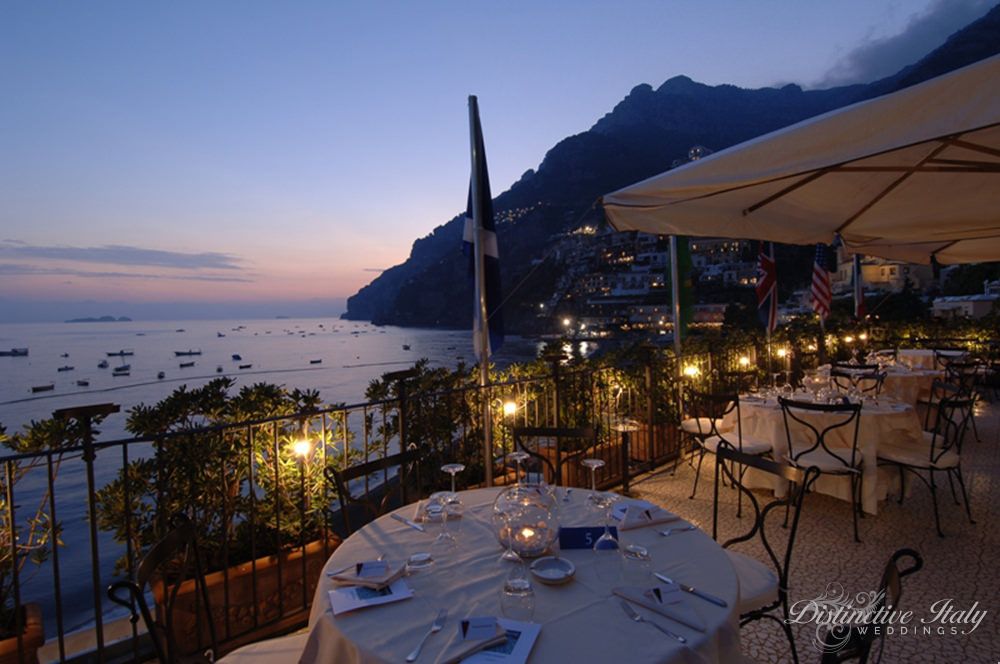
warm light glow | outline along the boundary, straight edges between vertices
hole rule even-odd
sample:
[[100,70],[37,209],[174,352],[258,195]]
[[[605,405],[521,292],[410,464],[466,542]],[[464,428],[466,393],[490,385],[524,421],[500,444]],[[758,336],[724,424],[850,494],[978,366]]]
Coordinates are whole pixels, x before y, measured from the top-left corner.
[[684,375],[690,378],[694,378],[700,374],[699,368],[693,365],[687,365],[683,370]]
[[808,349],[808,350],[813,352],[817,351],[817,347],[816,344],[809,344]]
[[781,348],[777,349],[777,356],[780,358],[785,358],[787,355],[787,350],[784,348]]
[[519,534],[523,540],[528,540],[534,537],[536,534],[535,530],[529,527],[523,527]]
[[304,458],[306,457],[311,453],[312,445],[310,441],[306,439],[294,441],[292,447],[294,455]]
[[865,333],[861,333],[858,335],[858,339],[862,341],[865,341],[867,338],[867,334]]
[[568,327],[571,325],[571,319],[565,317],[562,321],[563,326]]
[[512,416],[516,413],[517,409],[517,404],[513,401],[507,401],[503,403],[502,409],[504,416]]
[[854,337],[850,335],[844,337],[844,342],[849,344],[854,342]]
[[749,366],[750,362],[749,357],[745,356],[741,356],[738,361],[739,365],[739,366],[744,368]]

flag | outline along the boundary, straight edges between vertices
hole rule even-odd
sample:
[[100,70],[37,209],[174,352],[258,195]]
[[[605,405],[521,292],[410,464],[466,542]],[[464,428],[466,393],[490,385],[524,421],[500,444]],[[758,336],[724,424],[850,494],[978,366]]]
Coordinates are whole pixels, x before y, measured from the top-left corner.
[[864,319],[866,315],[863,289],[864,287],[861,268],[861,254],[854,254],[853,259],[853,272],[852,276],[854,300],[854,315],[856,319],[860,320]]
[[758,273],[756,291],[758,302],[758,313],[769,334],[776,328],[777,320],[777,278],[773,242],[763,242],[759,242],[758,262]]
[[[472,149],[472,166],[463,240],[463,251],[468,258],[469,273],[474,282],[474,305],[473,328],[475,354],[479,361],[484,362],[501,347],[504,340],[503,322],[501,312],[501,292],[498,244],[494,221],[485,151],[476,96],[469,96]],[[488,348],[483,348],[483,330],[481,294],[485,294],[486,323],[488,330]],[[477,273],[477,253],[482,263],[482,274]],[[477,233],[476,223],[481,224],[481,232]]]
[[813,310],[818,314],[821,320],[825,320],[830,315],[832,298],[830,275],[828,268],[827,251],[826,245],[819,242],[816,246],[816,252],[812,275],[811,296]]

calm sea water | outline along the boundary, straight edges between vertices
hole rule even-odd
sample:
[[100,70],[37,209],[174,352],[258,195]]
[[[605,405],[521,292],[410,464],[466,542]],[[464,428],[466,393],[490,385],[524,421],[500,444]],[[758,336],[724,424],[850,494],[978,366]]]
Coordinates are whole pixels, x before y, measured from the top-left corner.
[[[235,388],[256,382],[272,382],[292,388],[317,389],[325,403],[364,401],[364,391],[371,380],[386,372],[403,369],[424,357],[434,366],[454,367],[461,360],[473,362],[471,332],[382,327],[332,319],[302,319],[49,324],[0,324],[0,348],[29,347],[29,357],[0,357],[0,420],[11,433],[33,420],[49,417],[55,409],[110,402],[121,405],[122,412],[109,417],[100,428],[101,441],[127,437],[124,425],[127,410],[139,403],[156,403],[182,384],[194,388],[222,374],[237,379]],[[63,524],[60,571],[66,630],[92,625],[94,614],[90,577],[89,534],[86,518],[87,492],[84,464],[77,459],[65,460],[56,479],[57,519]],[[29,563],[21,596],[43,605],[49,636],[55,633],[54,577],[51,562],[40,567]],[[26,476],[17,489],[18,509],[31,511],[45,496],[45,472],[43,468]],[[500,365],[536,357],[538,342],[512,337],[494,359]],[[99,533],[102,585],[113,580],[113,562],[123,551],[108,533]],[[99,451],[96,465],[96,488],[100,488],[114,477],[122,463],[120,452]],[[112,368],[125,362],[131,365],[130,376],[113,377]],[[135,353],[127,358],[107,357],[107,353],[126,349]],[[152,452],[140,446],[130,450],[131,459]],[[177,357],[175,351],[201,350],[201,356]],[[31,387],[52,384],[53,391],[33,394]],[[104,598],[101,613],[114,614],[113,606]],[[89,380],[89,387],[77,386],[77,380]],[[101,360],[107,360],[110,368],[98,369]],[[180,363],[194,361],[193,367],[180,368]]]

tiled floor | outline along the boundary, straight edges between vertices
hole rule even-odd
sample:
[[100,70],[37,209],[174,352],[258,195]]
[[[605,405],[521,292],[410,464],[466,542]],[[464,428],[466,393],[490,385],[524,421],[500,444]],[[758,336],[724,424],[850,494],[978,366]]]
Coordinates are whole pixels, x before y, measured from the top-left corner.
[[[963,508],[953,504],[945,479],[938,492],[945,539],[937,537],[928,489],[914,479],[910,496],[899,506],[893,498],[880,504],[878,515],[860,520],[861,545],[852,540],[849,504],[821,494],[807,495],[790,573],[790,601],[819,598],[830,583],[840,583],[849,594],[876,590],[884,565],[894,551],[903,547],[915,548],[924,558],[924,569],[905,579],[901,608],[915,612],[910,625],[932,616],[931,605],[950,598],[957,608],[967,608],[975,602],[988,613],[972,634],[932,634],[896,634],[886,637],[883,662],[1000,662],[1000,523],[1000,404],[985,404],[977,414],[980,443],[970,437],[963,448],[962,463],[976,525],[969,524]],[[667,507],[709,530],[711,526],[714,467],[706,456],[697,498],[689,500],[694,473],[686,463],[673,475],[663,470],[643,477],[632,485],[634,494]],[[759,662],[791,662],[789,646],[780,627],[772,621],[759,621],[741,629],[744,653]],[[801,662],[818,662],[821,654],[813,644],[815,625],[793,625]],[[734,509],[720,509],[720,533],[730,537],[747,531],[746,519],[737,521]],[[765,561],[764,549],[757,545],[739,544],[737,550]],[[735,491],[723,490],[720,494],[726,502],[735,503]]]

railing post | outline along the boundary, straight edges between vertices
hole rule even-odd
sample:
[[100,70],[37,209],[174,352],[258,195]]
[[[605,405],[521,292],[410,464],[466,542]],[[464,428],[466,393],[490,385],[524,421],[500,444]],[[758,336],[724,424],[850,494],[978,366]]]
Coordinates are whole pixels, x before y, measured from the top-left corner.
[[621,431],[621,452],[622,474],[622,493],[627,496],[629,493],[630,469],[630,432],[626,429]]
[[86,465],[88,522],[91,554],[91,573],[95,621],[95,631],[98,662],[104,662],[104,642],[102,608],[102,590],[98,541],[94,463],[96,456],[94,441],[93,418],[119,412],[119,405],[109,403],[96,405],[57,410],[53,414],[53,418],[61,420],[74,419],[81,425],[83,449],[82,459]]
[[557,428],[560,426],[560,372],[561,362],[565,359],[565,355],[561,351],[546,353],[542,358],[550,363],[551,370],[554,388],[553,397],[553,405],[554,409],[553,420],[553,426]]
[[647,430],[647,443],[649,447],[650,459],[656,459],[655,446],[654,442],[655,436],[655,394],[656,384],[654,378],[654,364],[656,356],[656,347],[649,345],[644,345],[644,379],[646,399],[645,410]]
[[406,447],[408,435],[407,400],[407,389],[406,380],[418,375],[416,368],[384,374],[385,381],[395,381],[397,386],[397,390],[399,405],[399,451],[404,451]]

